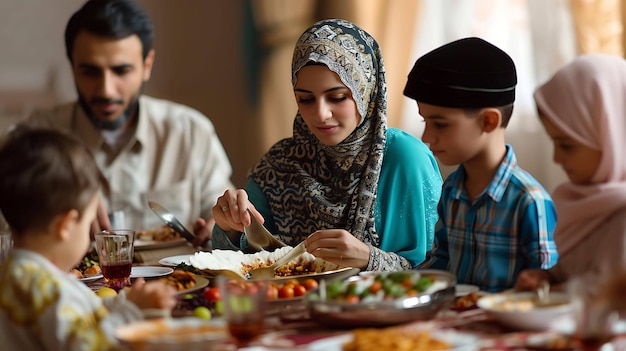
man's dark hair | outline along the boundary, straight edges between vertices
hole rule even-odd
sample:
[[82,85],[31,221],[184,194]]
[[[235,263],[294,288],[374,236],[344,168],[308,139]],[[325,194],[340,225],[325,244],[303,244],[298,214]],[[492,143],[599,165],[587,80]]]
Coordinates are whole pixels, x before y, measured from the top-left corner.
[[137,3],[131,0],[89,0],[71,17],[66,27],[65,37],[66,54],[71,63],[75,39],[82,30],[98,36],[120,39],[126,38],[134,34],[138,36],[142,44],[143,58],[145,59],[148,53],[152,48],[152,41],[154,36],[152,23],[148,15],[141,9]]

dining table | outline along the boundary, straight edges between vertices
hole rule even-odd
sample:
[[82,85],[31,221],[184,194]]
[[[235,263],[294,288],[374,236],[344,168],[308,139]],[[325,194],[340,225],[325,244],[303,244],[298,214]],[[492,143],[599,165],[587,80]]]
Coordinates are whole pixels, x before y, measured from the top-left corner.
[[[279,301],[271,302],[265,320],[265,332],[249,346],[237,349],[231,341],[224,341],[216,350],[268,351],[273,350],[302,350],[321,351],[342,350],[341,343],[358,328],[339,328],[326,324],[322,321],[311,318],[304,298],[292,299],[286,304]],[[426,320],[417,320],[402,324],[377,328],[399,328],[420,331],[451,331],[458,334],[473,336],[477,342],[473,350],[480,351],[492,351],[551,350],[555,351],[574,350],[571,348],[553,349],[531,347],[530,340],[562,338],[567,337],[554,331],[535,331],[517,330],[501,323],[490,316],[488,312],[475,306],[459,309],[451,305],[439,311],[434,318]],[[601,351],[626,350],[626,335],[616,337],[608,344]],[[171,318],[186,318],[193,317],[193,311],[178,307],[172,311]],[[94,291],[106,285],[104,278],[84,282]],[[205,289],[199,288],[179,295],[179,299],[201,296]],[[134,266],[164,266],[153,262],[135,262]],[[223,318],[218,315],[211,318]],[[210,281],[210,287],[215,282]]]

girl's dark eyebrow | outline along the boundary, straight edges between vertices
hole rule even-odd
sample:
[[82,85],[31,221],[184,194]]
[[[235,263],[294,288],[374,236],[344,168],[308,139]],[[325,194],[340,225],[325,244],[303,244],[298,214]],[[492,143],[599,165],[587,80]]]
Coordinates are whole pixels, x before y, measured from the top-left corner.
[[[348,89],[347,87],[343,86],[340,86],[336,87],[330,88],[324,91],[324,93],[332,92],[334,91]],[[308,93],[313,94],[313,92],[305,89],[298,88],[294,88],[294,91],[299,92]]]

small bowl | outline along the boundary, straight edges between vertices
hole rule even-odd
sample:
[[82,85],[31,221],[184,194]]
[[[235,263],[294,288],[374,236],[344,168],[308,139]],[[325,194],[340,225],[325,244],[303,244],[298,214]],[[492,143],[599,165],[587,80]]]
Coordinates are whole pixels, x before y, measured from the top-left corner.
[[[404,271],[413,274],[433,277],[436,284],[424,292],[414,296],[382,301],[371,301],[354,303],[343,300],[321,300],[319,290],[312,291],[306,295],[305,299],[311,318],[325,325],[342,328],[390,326],[416,320],[430,320],[442,309],[450,305],[455,296],[456,277],[448,272],[437,270],[421,270],[417,271]],[[371,274],[354,276],[346,279],[347,283],[354,282],[358,284],[366,280],[375,278],[376,274]]]
[[510,327],[521,330],[537,331],[553,329],[554,325],[567,318],[571,318],[573,314],[573,306],[565,293],[551,292],[548,296],[548,304],[539,304],[536,298],[536,294],[532,292],[512,292],[510,293],[501,293],[488,295],[479,299],[477,303],[478,307],[486,311],[491,316],[498,321]]
[[188,350],[199,347],[210,349],[212,345],[216,345],[228,339],[229,335],[224,321],[208,321],[197,318],[189,317],[172,319],[168,318],[153,319],[134,322],[121,326],[116,329],[115,334],[120,343],[131,350],[156,350],[163,351]]

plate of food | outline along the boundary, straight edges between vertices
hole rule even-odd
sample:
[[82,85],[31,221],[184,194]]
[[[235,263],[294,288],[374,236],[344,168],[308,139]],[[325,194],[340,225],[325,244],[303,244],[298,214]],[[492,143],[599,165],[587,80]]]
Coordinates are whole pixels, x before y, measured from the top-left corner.
[[[426,351],[436,350],[445,351],[473,351],[479,349],[479,340],[477,336],[452,330],[439,330],[433,329],[429,326],[423,327],[411,327],[364,328],[356,329],[351,332],[315,341],[309,345],[308,350],[313,351],[347,351],[360,350],[359,345],[366,345],[373,350],[386,350],[395,351],[399,350]],[[397,343],[397,340],[402,340],[402,344]]]
[[330,283],[322,281],[318,289],[306,295],[305,300],[312,319],[324,324],[342,328],[353,327],[376,327],[387,326],[405,323],[416,320],[430,320],[442,309],[448,306],[455,297],[455,289],[456,277],[448,272],[437,270],[409,270],[393,272],[378,272],[378,274],[353,276],[343,280]]
[[223,320],[214,320],[208,321],[197,318],[189,317],[185,318],[167,318],[137,321],[118,327],[115,332],[116,337],[124,346],[133,350],[181,350],[210,349],[228,340],[229,335]]
[[[206,277],[211,278],[221,274],[226,274],[241,279],[248,279],[247,273],[256,268],[269,266],[294,248],[287,246],[271,251],[262,251],[251,254],[246,254],[241,251],[223,250],[216,249],[211,252],[198,252],[190,256],[188,260],[190,265],[197,269],[200,274]],[[361,270],[351,267],[343,267],[316,257],[306,252],[277,269],[274,278],[264,279],[279,282],[285,282],[291,279],[304,280],[310,278],[318,280],[324,279],[328,281],[342,279],[356,274]]]
[[83,258],[80,263],[70,270],[70,273],[74,274],[80,281],[87,282],[93,281],[98,279],[102,277],[101,270],[99,263],[99,258],[97,253],[95,247],[91,247],[88,251]]
[[167,225],[160,226],[144,230],[140,230],[136,232],[134,244],[134,249],[138,251],[145,250],[163,248],[172,247],[185,244],[187,241]]
[[547,301],[539,301],[535,292],[502,292],[504,293],[491,294],[480,298],[477,302],[478,307],[485,311],[493,318],[501,323],[513,328],[520,330],[533,330],[538,331],[551,329],[554,325],[562,323],[563,319],[573,316],[574,310],[574,305],[572,304],[568,295],[560,292],[550,292],[547,297]]
[[176,269],[168,275],[158,279],[166,284],[174,287],[178,292],[178,294],[185,294],[193,292],[206,287],[209,285],[209,280],[203,277],[188,271],[180,270]]

